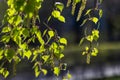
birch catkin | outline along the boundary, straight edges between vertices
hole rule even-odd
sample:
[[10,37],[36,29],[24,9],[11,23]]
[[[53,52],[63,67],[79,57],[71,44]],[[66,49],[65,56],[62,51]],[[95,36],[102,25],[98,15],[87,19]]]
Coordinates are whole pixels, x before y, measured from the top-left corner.
[[73,1],[72,5],[72,9],[71,14],[74,15],[76,6],[76,3]]
[[66,7],[69,7],[71,3],[71,0],[68,0],[67,3]]
[[86,63],[89,64],[90,64],[91,54],[89,53],[87,54]]
[[82,13],[86,6],[87,0],[82,0],[81,6],[80,6],[79,10],[76,21],[79,21],[81,17]]

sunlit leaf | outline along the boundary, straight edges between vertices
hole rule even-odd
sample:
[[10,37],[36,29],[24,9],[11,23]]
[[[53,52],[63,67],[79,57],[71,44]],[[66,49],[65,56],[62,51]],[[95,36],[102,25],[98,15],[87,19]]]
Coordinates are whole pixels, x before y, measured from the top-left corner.
[[65,18],[63,16],[59,16],[58,19],[60,21],[65,23]]
[[29,60],[30,58],[32,54],[33,53],[29,50],[27,51],[25,51],[24,54]]
[[3,74],[5,78],[9,75],[9,71],[5,71],[5,73]]
[[2,33],[6,33],[11,31],[11,28],[7,26],[8,27],[4,27],[2,30]]
[[43,55],[42,58],[44,61],[45,63],[49,58],[51,56],[48,55]]
[[35,32],[37,37],[39,41],[42,45],[45,43],[41,35],[41,32],[39,31],[37,31]]
[[40,74],[39,67],[37,65],[34,70],[35,71],[35,75],[37,78]]
[[52,13],[52,16],[55,18],[59,18],[60,16],[60,12],[56,10],[55,9]]
[[60,2],[56,2],[55,4],[56,8],[58,8],[62,13],[63,7],[64,9],[64,4]]
[[101,18],[103,14],[103,10],[101,8],[99,11],[99,17]]
[[60,68],[58,67],[54,67],[54,74],[57,76],[59,76],[60,70]]
[[97,17],[93,17],[89,19],[94,22],[96,25],[98,21],[98,18]]
[[60,54],[60,58],[61,60],[64,56],[64,54]]
[[99,37],[99,31],[97,30],[93,30],[92,32],[93,38],[96,42],[97,41]]
[[45,76],[47,74],[47,70],[45,69],[41,69],[41,70]]
[[98,49],[96,48],[95,47],[92,51],[91,55],[93,56],[97,56],[98,52]]
[[49,32],[48,30],[48,34],[50,37],[51,38],[55,35],[54,31],[50,30]]
[[59,42],[60,40],[60,43],[67,45],[67,40],[64,38],[60,38]]
[[67,76],[69,80],[70,78],[71,80],[72,76],[68,71]]
[[93,41],[93,37],[94,36],[90,35],[86,37],[87,40],[91,42]]
[[10,39],[10,36],[6,35],[3,35],[1,39],[2,42],[8,43]]

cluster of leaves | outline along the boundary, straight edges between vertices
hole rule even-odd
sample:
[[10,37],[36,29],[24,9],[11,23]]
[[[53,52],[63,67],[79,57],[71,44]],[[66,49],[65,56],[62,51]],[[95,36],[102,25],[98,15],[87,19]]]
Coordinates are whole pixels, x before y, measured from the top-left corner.
[[[104,0],[97,0],[95,1],[94,1],[96,6],[93,8],[87,9],[86,13],[83,15],[86,17],[83,21],[81,25],[81,26],[85,26],[83,25],[87,24],[88,21],[92,21],[93,22],[95,26],[98,25],[98,27],[94,27],[91,31],[91,32],[92,33],[87,33],[87,26],[84,31],[85,36],[80,40],[80,46],[82,44],[84,40],[87,40],[90,44],[85,47],[85,49],[82,54],[85,55],[87,55],[87,59],[86,60],[89,65],[90,61],[91,55],[93,56],[97,56],[98,50],[97,48],[92,46],[92,43],[97,42],[97,41],[99,37],[99,29],[98,31],[99,28],[99,23],[100,25],[99,20],[101,18],[103,13],[102,9],[99,8],[99,6],[102,2]],[[67,2],[67,6],[68,8],[71,4],[72,6],[71,14],[74,15],[76,10],[76,7],[79,3],[80,5],[80,6],[76,20],[77,21],[79,21],[81,17],[81,15],[82,15],[84,10],[85,10],[87,4],[87,0],[68,0]],[[97,12],[99,16],[100,17],[98,17],[92,14],[96,12]],[[90,32],[90,28],[89,31]]]
[[[2,29],[1,33],[0,34],[3,36],[0,36],[0,43],[2,43],[4,45],[0,47],[0,61],[4,60],[0,67],[0,74],[1,74],[6,78],[9,74],[9,72],[5,66],[5,62],[9,62],[10,63],[15,62],[13,63],[17,64],[23,59],[27,59],[33,63],[34,63],[33,68],[35,72],[35,76],[38,77],[42,72],[45,76],[47,73],[47,69],[46,69],[43,67],[48,65],[56,76],[57,76],[60,74],[61,66],[64,64],[60,62],[62,61],[61,60],[64,56],[63,52],[64,48],[67,44],[67,40],[64,38],[59,37],[56,31],[47,26],[47,29],[42,32],[40,29],[39,25],[38,25],[35,23],[39,21],[40,24],[40,18],[38,13],[42,6],[42,4],[44,0],[7,0],[7,2],[8,8],[6,12],[5,17],[2,23],[4,26]],[[65,22],[65,18],[61,15],[62,9],[63,11],[64,6],[62,3],[58,2],[56,2],[55,5],[56,8],[52,11],[51,16],[57,19],[62,22]],[[29,44],[34,44],[37,46],[32,46]],[[35,43],[38,42],[37,44]],[[50,21],[50,18],[49,19]]]
[[[18,64],[22,59],[27,59],[33,63],[34,63],[33,67],[35,74],[36,78],[37,77],[42,73],[45,75],[46,75],[48,71],[45,67],[48,66],[50,67],[54,74],[54,75],[59,76],[61,70],[65,70],[66,69],[66,65],[63,63],[61,63],[61,60],[64,56],[63,51],[65,47],[67,44],[67,40],[64,38],[59,37],[56,31],[48,26],[46,23],[50,21],[52,17],[62,22],[65,22],[65,20],[64,16],[61,15],[62,10],[63,12],[64,4],[60,2],[55,2],[55,7],[48,18],[47,22],[40,22],[40,18],[38,13],[42,6],[42,3],[45,1],[43,0],[7,0],[8,9],[7,9],[4,20],[3,19],[2,25],[4,25],[1,32],[0,33],[3,36],[0,36],[0,43],[4,44],[2,45],[4,46],[0,47],[0,61],[3,61],[0,67],[0,74],[1,74],[5,77],[9,76],[9,72],[5,66],[5,64],[6,62]],[[83,41],[86,40],[90,43],[90,45],[85,47],[85,52],[84,50],[83,55],[86,54],[87,56],[87,63],[90,63],[90,59],[91,55],[94,56],[96,56],[98,52],[97,48],[96,47],[92,47],[92,43],[95,41],[97,41],[99,37],[99,33],[98,28],[94,28],[93,30],[92,28],[91,34],[85,34],[85,37],[82,38],[80,42],[81,45]],[[85,14],[85,16],[89,16],[83,21],[84,22],[80,25],[84,25],[89,20],[95,23],[95,25],[97,25],[102,15],[102,10],[97,7],[93,9],[88,9]],[[79,2],[81,5],[79,9],[76,21],[79,21],[84,10],[86,6],[87,0],[68,0],[67,5],[68,8],[71,4],[72,2],[72,9],[71,14],[74,15],[76,7],[76,6]],[[40,30],[41,25],[37,25],[36,22],[43,23],[44,23],[45,27],[47,28],[43,31]],[[99,15],[99,18],[94,16],[91,16],[91,12],[94,11],[98,11]],[[68,72],[67,76],[65,76],[63,80],[66,80],[66,78],[70,79],[71,76],[69,72]],[[37,46],[31,46],[31,44],[35,44]],[[64,64],[65,68],[61,68]]]
[[[97,0],[96,3],[96,4],[95,8],[89,9],[86,11],[85,16],[89,16],[85,19],[84,19],[81,25],[82,26],[86,24],[87,24],[88,21],[92,21],[94,24],[93,28],[91,28],[91,33],[89,33],[91,34],[87,33],[87,26],[84,32],[85,36],[86,37],[84,37],[80,40],[80,44],[82,44],[84,40],[87,40],[89,43],[90,44],[86,46],[85,49],[82,54],[85,55],[87,55],[87,57],[86,61],[89,65],[91,56],[97,56],[98,52],[97,46],[92,46],[93,43],[98,41],[99,37],[99,28],[100,24],[99,20],[100,20],[103,14],[102,8],[101,10],[99,7],[99,6],[102,2],[102,0]],[[92,14],[93,13],[94,13],[97,12],[98,16],[98,17],[94,15],[93,17]],[[97,24],[97,28],[96,26]],[[90,32],[90,29],[89,30]]]

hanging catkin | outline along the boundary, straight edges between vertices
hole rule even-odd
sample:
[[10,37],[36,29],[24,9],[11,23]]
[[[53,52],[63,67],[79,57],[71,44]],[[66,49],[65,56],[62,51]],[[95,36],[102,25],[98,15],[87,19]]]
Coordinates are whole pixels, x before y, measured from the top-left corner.
[[76,4],[74,0],[72,4],[72,9],[71,14],[74,15],[76,6]]
[[67,3],[66,7],[69,7],[71,3],[71,0],[68,0]]
[[89,64],[90,64],[91,54],[89,53],[87,54],[86,63]]
[[82,13],[86,6],[87,0],[82,0],[81,6],[80,6],[79,10],[76,21],[79,21],[81,17]]

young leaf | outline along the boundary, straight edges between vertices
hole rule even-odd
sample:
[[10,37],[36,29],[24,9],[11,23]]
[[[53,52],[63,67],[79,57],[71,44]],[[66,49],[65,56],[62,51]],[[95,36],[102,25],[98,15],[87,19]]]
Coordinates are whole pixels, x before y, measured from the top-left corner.
[[65,23],[65,18],[63,16],[59,16],[58,19],[60,21]]
[[93,41],[93,37],[94,36],[90,35],[86,37],[87,40],[91,42]]
[[61,43],[65,45],[67,45],[67,40],[64,38],[60,38],[59,42],[60,40],[60,44]]
[[61,53],[59,57],[60,57],[61,60],[64,56],[65,55]]
[[60,12],[56,10],[55,9],[52,13],[52,16],[55,18],[59,18],[60,16]]
[[98,21],[98,18],[97,17],[93,17],[89,19],[94,22],[96,25]]
[[32,54],[33,53],[29,50],[25,52],[24,53],[24,54],[29,60],[30,58]]
[[64,4],[60,2],[56,2],[55,4],[56,8],[58,8],[62,13],[63,7],[64,9]]
[[52,31],[48,31],[48,34],[50,37],[51,38],[55,35],[54,32],[55,31],[50,30]]
[[57,76],[59,76],[60,70],[60,68],[58,67],[54,67],[54,74]]
[[47,55],[43,55],[45,56],[42,56],[42,58],[44,61],[45,63],[49,58],[51,56]]
[[37,66],[35,66],[34,72],[35,70],[35,75],[37,78],[40,74],[39,67]]
[[40,70],[42,71],[45,76],[47,74],[47,70],[45,69]]
[[6,33],[11,31],[11,29],[8,25],[6,28],[5,26],[2,30],[2,33]]
[[103,10],[101,8],[99,11],[99,17],[101,18],[103,14]]

